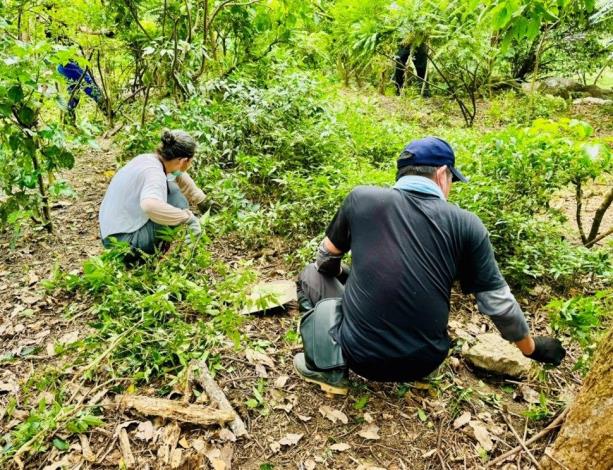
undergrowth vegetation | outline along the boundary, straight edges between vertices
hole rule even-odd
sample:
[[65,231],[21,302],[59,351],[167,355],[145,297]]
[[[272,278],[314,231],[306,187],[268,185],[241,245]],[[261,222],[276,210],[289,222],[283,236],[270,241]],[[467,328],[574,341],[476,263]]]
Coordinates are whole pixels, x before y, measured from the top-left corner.
[[[566,228],[567,216],[552,204],[557,192],[610,174],[613,168],[610,149],[605,142],[595,138],[589,123],[563,118],[556,120],[542,119],[487,133],[420,127],[418,121],[386,119],[374,103],[345,98],[336,91],[326,97],[322,84],[305,74],[294,73],[267,84],[264,89],[246,81],[217,82],[207,89],[207,99],[187,102],[178,113],[160,112],[146,127],[127,135],[126,147],[131,155],[152,149],[163,127],[184,128],[198,137],[201,149],[194,177],[222,210],[210,217],[209,226],[219,234],[237,233],[246,247],[264,246],[271,235],[283,237],[296,268],[306,260],[294,253],[302,246],[312,247],[312,239],[320,236],[346,194],[358,184],[393,185],[396,156],[408,141],[434,132],[448,139],[458,152],[459,165],[470,178],[470,184],[455,184],[451,197],[452,202],[479,215],[489,230],[499,263],[509,282],[517,288],[529,288],[540,281],[564,292],[585,279],[596,280],[611,273],[611,260],[607,251],[577,247]],[[540,106],[545,115],[559,111],[556,100],[549,108],[544,101]],[[326,106],[325,102],[335,102],[336,106]]]
[[[69,435],[85,432],[91,427],[102,424],[99,407],[95,401],[86,405],[75,400],[76,393],[87,383],[96,382],[97,386],[87,388],[92,396],[97,392],[111,389],[117,393],[133,390],[142,384],[155,384],[159,395],[165,395],[175,386],[192,360],[207,360],[213,372],[220,368],[217,350],[241,345],[240,325],[244,317],[237,314],[246,303],[246,289],[255,280],[255,273],[246,266],[238,270],[215,259],[208,247],[210,241],[206,235],[190,245],[177,240],[164,258],[148,257],[143,264],[126,269],[125,256],[129,248],[120,242],[114,248],[84,262],[82,273],[76,274],[67,273],[58,268],[45,286],[47,291],[78,298],[90,297],[94,303],[88,334],[69,345],[56,344],[52,355],[62,360],[33,375],[26,384],[19,402],[15,399],[7,411],[10,417],[17,405],[31,410],[28,418],[5,437],[2,461],[26,453],[44,451],[52,436],[61,429]],[[51,443],[61,451],[65,441],[56,437]],[[73,376],[69,383],[61,379],[69,373]],[[2,362],[6,363],[17,358],[5,357]],[[169,240],[175,239],[176,234],[168,233]]]

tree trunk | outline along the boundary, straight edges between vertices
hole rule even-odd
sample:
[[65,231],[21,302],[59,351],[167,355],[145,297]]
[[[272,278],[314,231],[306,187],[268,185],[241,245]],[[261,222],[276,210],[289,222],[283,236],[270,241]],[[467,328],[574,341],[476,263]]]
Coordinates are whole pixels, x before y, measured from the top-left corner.
[[602,339],[596,352],[592,366],[576,399],[572,404],[565,422],[557,438],[552,447],[546,450],[546,455],[541,463],[544,470],[551,470],[565,468],[576,470],[588,469],[593,470],[608,470],[613,468],[613,365],[611,359],[613,355],[613,325]]

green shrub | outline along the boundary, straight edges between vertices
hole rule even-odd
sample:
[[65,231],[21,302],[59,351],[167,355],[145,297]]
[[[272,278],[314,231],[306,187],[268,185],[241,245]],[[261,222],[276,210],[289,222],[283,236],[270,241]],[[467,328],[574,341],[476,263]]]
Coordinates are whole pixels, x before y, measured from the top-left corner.
[[583,352],[574,368],[586,373],[599,339],[608,326],[613,310],[613,290],[609,289],[597,292],[593,295],[573,297],[569,299],[554,299],[547,305],[552,327],[557,331],[570,335],[580,346]]
[[567,238],[567,228],[564,214],[552,207],[551,202],[556,191],[566,188],[574,181],[592,178],[611,171],[611,155],[607,147],[590,138],[591,128],[585,123],[565,119],[558,121],[537,120],[528,128],[511,128],[485,136],[482,142],[473,142],[465,147],[463,171],[470,176],[470,183],[454,185],[452,200],[479,216],[489,230],[499,264],[510,282],[517,286],[528,286],[537,279],[561,288],[568,287],[588,276],[605,275],[612,270],[609,253],[573,246]]
[[485,120],[489,124],[498,126],[509,125],[530,125],[534,119],[541,118],[552,118],[568,109],[568,103],[562,98],[549,95],[536,95],[533,97],[513,91],[508,91],[496,95],[489,101]]

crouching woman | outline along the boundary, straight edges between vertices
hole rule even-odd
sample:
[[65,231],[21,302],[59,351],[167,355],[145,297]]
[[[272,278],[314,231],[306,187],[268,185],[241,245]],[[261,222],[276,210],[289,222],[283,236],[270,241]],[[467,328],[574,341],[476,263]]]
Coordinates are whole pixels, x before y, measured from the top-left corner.
[[189,209],[189,202],[202,210],[205,203],[205,196],[186,172],[190,166],[196,150],[196,143],[190,135],[180,130],[165,130],[161,138],[161,144],[154,153],[140,155],[131,160],[114,175],[107,190],[99,211],[100,233],[103,245],[109,249],[113,240],[126,242],[130,245],[134,256],[139,257],[141,253],[151,254],[164,247],[160,237],[162,228],[186,224],[194,236],[199,236],[201,229],[199,221]]

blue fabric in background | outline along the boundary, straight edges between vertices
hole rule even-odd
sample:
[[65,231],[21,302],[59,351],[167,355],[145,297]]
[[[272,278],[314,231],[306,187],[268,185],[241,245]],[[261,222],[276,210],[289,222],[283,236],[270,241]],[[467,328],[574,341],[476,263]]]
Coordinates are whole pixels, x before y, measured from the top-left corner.
[[[64,65],[59,65],[57,69],[60,74],[66,78],[69,83],[68,90],[71,94],[79,81],[84,72],[84,71],[75,61],[71,61]],[[83,89],[86,94],[97,102],[101,99],[101,94],[99,89],[94,82],[91,76],[88,72],[85,72],[82,83],[88,84]],[[77,92],[68,103],[68,109],[72,110],[76,107],[79,101]]]

